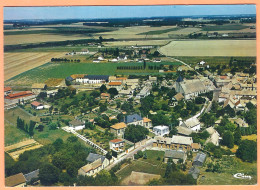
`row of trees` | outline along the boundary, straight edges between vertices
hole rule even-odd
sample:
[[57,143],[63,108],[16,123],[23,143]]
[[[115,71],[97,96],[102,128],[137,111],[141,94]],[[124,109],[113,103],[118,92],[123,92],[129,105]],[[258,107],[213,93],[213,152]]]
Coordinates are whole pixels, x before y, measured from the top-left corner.
[[25,124],[25,120],[21,119],[18,115],[17,119],[17,123],[16,123],[18,128],[26,132],[31,136],[35,135],[34,134],[34,129],[36,122],[31,120],[30,119],[29,126],[26,122]]
[[74,59],[60,58],[51,58],[51,62],[66,62],[64,63],[70,62],[79,63],[80,61],[80,59],[76,59],[72,60]]

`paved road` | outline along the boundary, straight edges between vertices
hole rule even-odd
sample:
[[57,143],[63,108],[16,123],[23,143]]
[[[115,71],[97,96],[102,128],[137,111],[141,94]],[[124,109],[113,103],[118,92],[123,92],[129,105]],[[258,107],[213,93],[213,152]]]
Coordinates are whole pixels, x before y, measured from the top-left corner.
[[104,169],[109,170],[119,163],[125,159],[133,157],[135,153],[136,154],[139,150],[142,150],[147,147],[152,145],[153,139],[150,139],[150,141],[149,139],[145,145],[142,145],[138,147],[129,153],[122,157],[118,160],[117,160],[106,168]]

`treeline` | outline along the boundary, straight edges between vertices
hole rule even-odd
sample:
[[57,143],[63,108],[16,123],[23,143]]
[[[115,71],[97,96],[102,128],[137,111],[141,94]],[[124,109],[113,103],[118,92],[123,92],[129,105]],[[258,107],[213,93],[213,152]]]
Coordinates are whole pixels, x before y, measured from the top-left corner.
[[118,65],[117,70],[143,70],[143,66],[119,66]]
[[52,57],[51,62],[70,62],[79,63],[80,61],[80,59],[76,59],[72,60],[74,59],[60,58],[53,58]]
[[30,121],[29,126],[26,122],[25,124],[25,121],[18,116],[17,119],[17,128],[18,128],[26,132],[27,133],[31,136],[35,135],[34,134],[34,130],[33,132],[36,122],[31,120]]

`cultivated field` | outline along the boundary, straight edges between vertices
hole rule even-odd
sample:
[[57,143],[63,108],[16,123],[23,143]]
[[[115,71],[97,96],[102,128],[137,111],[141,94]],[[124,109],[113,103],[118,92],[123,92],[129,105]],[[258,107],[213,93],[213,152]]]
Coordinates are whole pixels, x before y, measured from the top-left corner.
[[8,45],[23,44],[27,44],[45,42],[64,41],[71,40],[90,39],[90,37],[85,35],[70,35],[52,34],[43,33],[41,34],[29,34],[11,35],[5,35],[4,38],[4,45]]
[[44,53],[41,52],[37,53],[4,53],[4,80],[7,80],[21,73],[39,66],[44,64],[54,57],[57,58],[65,55],[65,53],[63,52],[52,52],[48,53],[46,52]]
[[158,179],[162,177],[159,175],[145,173],[141,172],[138,172],[132,171],[131,175],[125,178],[121,183],[121,185],[145,185],[150,181],[154,179]]
[[173,41],[165,46],[164,46],[159,49],[161,53],[162,53],[168,56],[256,56],[256,41],[254,40],[188,40],[186,41]]

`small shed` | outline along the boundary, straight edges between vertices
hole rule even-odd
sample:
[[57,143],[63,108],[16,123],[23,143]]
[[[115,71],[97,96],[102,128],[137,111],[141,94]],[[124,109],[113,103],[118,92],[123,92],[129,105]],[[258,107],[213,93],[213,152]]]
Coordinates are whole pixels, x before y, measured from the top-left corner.
[[202,166],[206,159],[206,154],[202,153],[198,153],[195,158],[193,162],[193,166]]

